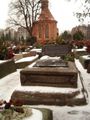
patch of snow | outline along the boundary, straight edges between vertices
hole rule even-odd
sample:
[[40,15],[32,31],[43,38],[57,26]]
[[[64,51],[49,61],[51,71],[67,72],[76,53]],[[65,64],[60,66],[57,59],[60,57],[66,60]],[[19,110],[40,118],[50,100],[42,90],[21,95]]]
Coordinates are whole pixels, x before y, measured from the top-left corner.
[[37,53],[41,53],[42,51],[42,49],[38,48],[34,48],[29,51],[36,51]]
[[[80,71],[83,78],[83,81],[85,89],[88,91],[89,99],[89,103],[87,105],[79,106],[59,106],[43,105],[30,105],[30,107],[36,108],[34,107],[43,108],[47,108],[52,110],[53,114],[53,120],[90,120],[90,73],[87,73],[86,71],[80,63],[78,59],[76,59],[75,62],[78,69]],[[0,80],[0,99],[9,100],[13,91],[17,89],[20,85],[21,88],[20,79],[20,70],[19,70],[15,72],[11,74],[10,74],[5,77],[1,79]],[[36,110],[35,115],[34,113],[36,119],[35,120],[41,120],[43,119],[38,119],[38,113],[36,116],[37,111]],[[28,120],[34,120],[34,117],[33,119],[25,119]]]
[[29,91],[34,92],[47,93],[67,93],[65,94],[70,93],[74,92],[79,91],[78,88],[65,88],[55,87],[51,87],[37,86],[20,86],[15,90],[22,91],[27,91],[28,92]]
[[37,56],[32,56],[23,58],[16,61],[15,63],[26,62],[31,62],[39,57],[39,55],[35,55]]
[[0,99],[5,99],[3,100],[9,101],[10,99],[10,97],[14,90],[19,86],[20,86],[20,69],[17,70],[17,71],[6,76],[0,79]]
[[52,59],[60,59],[60,57],[55,56],[57,57],[51,57],[47,55],[43,56],[39,59],[43,60]]
[[28,54],[28,52],[22,52],[22,54]]
[[86,55],[82,56],[82,58],[89,60],[90,60],[90,55]]
[[31,68],[36,64],[36,63],[37,62],[34,62],[26,67]]
[[8,60],[0,60],[0,63],[3,63],[7,61]]
[[79,51],[86,51],[86,47],[84,47],[80,49],[75,49],[73,50],[78,52]]
[[43,116],[41,111],[40,110],[32,109],[32,115],[29,117],[22,119],[25,120],[43,120]]

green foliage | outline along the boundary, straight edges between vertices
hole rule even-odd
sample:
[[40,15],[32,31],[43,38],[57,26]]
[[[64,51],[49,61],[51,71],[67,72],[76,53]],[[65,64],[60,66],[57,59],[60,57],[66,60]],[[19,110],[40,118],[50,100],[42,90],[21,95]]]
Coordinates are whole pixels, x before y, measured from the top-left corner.
[[84,34],[80,31],[79,30],[77,31],[73,34],[73,40],[83,40],[84,38]]
[[74,58],[75,58],[74,54],[72,52],[70,53],[69,53],[66,55],[61,56],[62,59],[66,61],[70,61],[74,62]]
[[56,38],[56,43],[61,44],[66,44],[70,43],[70,42],[72,38],[71,34],[66,31],[64,31],[61,35]]
[[36,37],[32,36],[33,37],[28,37],[26,40],[27,44],[32,45],[34,45],[37,41]]
[[67,44],[67,42],[63,39],[61,37],[57,37],[59,38],[56,38],[56,43],[59,44]]
[[2,60],[6,59],[7,55],[7,51],[8,51],[7,47],[4,45],[6,44],[2,44],[0,47],[0,60]]
[[7,48],[9,47],[7,42],[4,42],[0,40],[0,60],[3,60],[10,59],[14,56],[13,52],[11,48]]
[[72,36],[71,35],[68,31],[65,31],[61,34],[61,38],[65,40],[68,40],[66,39],[71,40]]
[[9,41],[13,40],[11,36],[11,32],[9,30],[9,32],[5,34],[3,33],[1,34],[0,39],[1,40],[5,41]]
[[34,47],[35,46],[37,48],[42,48],[42,44],[38,43],[35,43]]

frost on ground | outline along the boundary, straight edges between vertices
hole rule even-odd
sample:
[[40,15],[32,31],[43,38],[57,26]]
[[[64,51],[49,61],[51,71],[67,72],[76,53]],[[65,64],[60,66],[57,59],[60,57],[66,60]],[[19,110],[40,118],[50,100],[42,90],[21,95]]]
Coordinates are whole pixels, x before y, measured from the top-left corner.
[[[66,106],[52,106],[40,105],[34,106],[34,105],[30,107],[50,108],[48,109],[51,109],[53,112],[53,120],[90,120],[90,97],[88,97],[88,104],[83,106],[72,106],[74,107]],[[3,99],[8,101],[9,100],[12,93],[17,87],[21,86],[20,81],[20,70],[17,70],[17,72],[15,72],[5,77],[0,80],[0,99]],[[79,71],[80,71],[83,78],[83,80],[84,86],[88,93],[89,96],[90,93],[90,74],[86,73],[86,70],[84,69],[83,68],[79,61],[77,60],[75,60],[76,65]],[[34,120],[33,118],[32,120]]]

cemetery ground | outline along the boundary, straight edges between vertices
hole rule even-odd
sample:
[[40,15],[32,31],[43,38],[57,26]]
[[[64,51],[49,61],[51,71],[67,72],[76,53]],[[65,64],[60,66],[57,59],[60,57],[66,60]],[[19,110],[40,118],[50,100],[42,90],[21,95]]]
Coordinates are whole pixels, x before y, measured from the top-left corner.
[[[84,69],[79,61],[79,60],[76,59],[75,62],[77,67],[81,73],[81,74],[83,78],[83,83],[86,90],[88,94],[87,104],[86,105],[78,106],[59,106],[47,105],[49,106],[45,105],[30,105],[30,107],[37,108],[47,108],[51,110],[52,110],[53,114],[53,120],[90,120],[90,73],[87,73],[85,69]],[[22,69],[17,69],[17,71],[11,74],[7,75],[7,76],[2,78],[1,80],[0,78],[0,99],[5,99],[3,100],[9,101],[11,96],[13,92],[17,87],[21,86],[20,79],[20,70]],[[36,117],[37,119],[37,116]]]

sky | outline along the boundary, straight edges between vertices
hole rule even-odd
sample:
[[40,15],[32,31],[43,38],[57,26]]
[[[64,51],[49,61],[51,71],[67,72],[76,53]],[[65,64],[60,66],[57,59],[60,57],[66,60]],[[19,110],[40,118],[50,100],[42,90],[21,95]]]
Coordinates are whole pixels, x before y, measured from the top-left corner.
[[[76,3],[75,0],[72,0],[72,2],[68,2],[68,0],[49,0],[49,8],[51,12],[55,19],[56,21],[57,19],[57,27],[59,28],[59,32],[62,32],[66,30],[71,30],[72,28],[73,27],[80,24],[82,23],[79,23],[77,18],[73,15],[73,12],[77,11],[80,7],[80,0],[78,0]],[[8,17],[8,12],[9,8],[8,6],[11,0],[0,0],[0,29],[4,28],[3,29],[6,27],[6,21]]]

